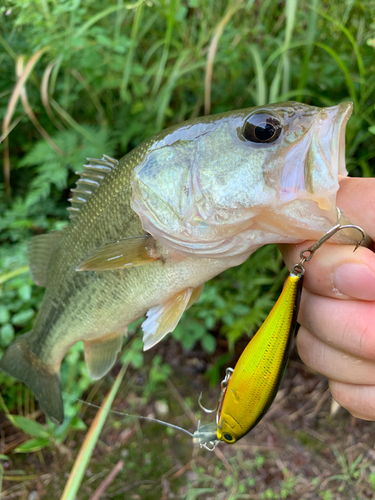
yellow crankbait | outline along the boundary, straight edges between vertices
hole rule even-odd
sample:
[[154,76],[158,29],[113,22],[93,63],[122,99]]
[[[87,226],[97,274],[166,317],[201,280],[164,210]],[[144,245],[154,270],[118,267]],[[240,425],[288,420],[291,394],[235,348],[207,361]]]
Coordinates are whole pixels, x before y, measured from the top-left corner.
[[206,412],[216,412],[216,422],[201,427],[194,433],[193,442],[212,450],[220,440],[230,444],[234,443],[248,433],[262,418],[266,413],[273,401],[279,388],[288,359],[294,336],[297,329],[297,318],[302,290],[303,278],[305,270],[303,264],[311,259],[316,250],[326,241],[341,229],[354,228],[362,233],[362,239],[357,244],[354,251],[360,246],[365,238],[365,232],[358,226],[340,224],[340,211],[337,224],[312,246],[300,252],[300,263],[294,265],[287,279],[282,293],[264,323],[248,344],[238,361],[234,370],[228,368],[221,386],[222,390],[216,410],[207,410],[201,406]]

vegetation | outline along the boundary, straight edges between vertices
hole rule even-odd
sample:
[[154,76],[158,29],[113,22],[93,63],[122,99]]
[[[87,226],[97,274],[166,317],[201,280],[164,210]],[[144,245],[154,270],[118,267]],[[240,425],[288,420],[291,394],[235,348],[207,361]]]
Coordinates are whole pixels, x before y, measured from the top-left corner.
[[[26,248],[31,236],[60,228],[68,222],[67,199],[86,157],[100,157],[104,153],[118,158],[161,129],[194,116],[291,99],[325,107],[347,99],[354,102],[354,114],[347,125],[347,165],[352,175],[374,176],[375,92],[375,8],[372,0],[284,2],[245,0],[149,0],[127,1],[71,0],[8,0],[0,9],[0,61],[2,72],[0,83],[0,154],[3,160],[0,175],[0,356],[13,339],[31,328],[44,292],[32,282],[27,271]],[[278,294],[286,273],[276,247],[263,247],[242,266],[230,270],[208,283],[200,300],[184,316],[168,346],[186,353],[206,352],[195,358],[209,365],[210,380],[215,385],[226,366],[262,322]],[[100,404],[116,373],[109,375],[103,384],[92,384],[86,372],[79,344],[67,354],[62,367],[67,419],[60,428],[45,423],[29,390],[0,372],[1,406],[13,425],[29,434],[7,450],[2,460],[12,452],[12,459],[26,477],[39,474],[19,452],[43,462],[43,452],[57,457],[78,445],[88,422],[78,398],[93,400]],[[300,478],[296,469],[287,471],[275,486],[253,489],[241,468],[258,481],[264,474],[261,452],[242,458],[239,448],[229,448],[231,474],[226,476],[216,464],[208,476],[197,461],[191,464],[192,474],[176,487],[175,498],[295,498]],[[139,338],[132,339],[132,359],[124,351],[123,362],[130,365],[128,391],[134,391],[134,380],[140,376],[144,381],[140,397],[147,406],[174,376],[175,369],[166,347],[160,347],[160,357],[144,356]],[[354,497],[375,489],[374,471],[360,453],[348,461],[342,450],[329,453],[342,470],[333,472],[334,479],[325,483],[326,492],[320,491],[320,479],[304,498],[340,498],[339,486],[345,483]],[[183,392],[186,407],[197,395]],[[143,453],[152,453],[151,445],[142,445]],[[6,475],[12,481],[23,476],[16,473]],[[268,465],[276,457],[266,456]],[[62,492],[61,476],[57,491]],[[163,428],[157,436],[167,435]],[[84,492],[78,498],[90,498]]]

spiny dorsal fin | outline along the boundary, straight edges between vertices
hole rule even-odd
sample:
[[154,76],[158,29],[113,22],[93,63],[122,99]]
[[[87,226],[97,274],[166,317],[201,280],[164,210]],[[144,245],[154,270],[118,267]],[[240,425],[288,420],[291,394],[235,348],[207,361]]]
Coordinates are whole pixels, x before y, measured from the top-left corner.
[[88,164],[84,165],[84,170],[81,172],[75,172],[80,176],[75,189],[72,189],[73,194],[73,198],[69,199],[71,206],[67,208],[70,212],[70,218],[78,216],[83,203],[85,203],[106,176],[108,174],[118,165],[118,161],[104,154],[101,160],[97,159],[87,158]]
[[63,234],[62,230],[36,236],[31,239],[28,245],[28,257],[31,277],[37,285],[45,287],[47,282],[47,278],[48,268],[51,261],[51,257],[58,246]]
[[97,249],[75,269],[78,271],[109,271],[117,269],[121,269],[127,267],[144,265],[159,259],[155,245],[155,241],[151,235],[142,235],[140,236],[125,238],[105,245]]

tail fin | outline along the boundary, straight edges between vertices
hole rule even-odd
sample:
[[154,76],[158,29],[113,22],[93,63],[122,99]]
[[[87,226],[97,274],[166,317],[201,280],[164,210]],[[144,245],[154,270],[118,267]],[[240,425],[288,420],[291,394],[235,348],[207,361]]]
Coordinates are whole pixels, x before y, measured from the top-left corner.
[[49,417],[57,423],[62,423],[64,418],[64,412],[61,389],[60,375],[33,353],[28,345],[27,338],[30,332],[21,336],[12,343],[6,351],[0,361],[0,367],[3,371],[25,383],[31,389],[39,403],[40,407],[45,413]]

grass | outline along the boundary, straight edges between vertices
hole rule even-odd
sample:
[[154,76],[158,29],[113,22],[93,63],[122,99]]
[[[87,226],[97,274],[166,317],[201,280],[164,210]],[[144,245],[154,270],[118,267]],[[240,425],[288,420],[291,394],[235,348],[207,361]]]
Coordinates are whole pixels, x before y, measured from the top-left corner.
[[[119,157],[162,128],[191,117],[295,98],[317,106],[329,106],[350,98],[354,103],[354,114],[347,127],[347,165],[352,175],[374,176],[375,98],[375,59],[373,39],[374,4],[369,0],[343,3],[287,0],[283,2],[243,0],[231,1],[198,0],[110,1],[104,6],[100,1],[80,2],[55,0],[48,2],[12,0],[2,10],[0,106],[2,125],[0,142],[3,170],[0,182],[0,355],[15,336],[30,330],[43,294],[27,275],[26,244],[32,235],[61,228],[67,221],[66,200],[84,158],[104,153]],[[326,410],[320,411],[321,421],[297,426],[300,415],[288,424],[287,413],[278,409],[283,427],[266,426],[241,448],[223,448],[221,458],[191,455],[189,444],[153,427],[150,436],[134,423],[134,433],[120,451],[111,442],[111,433],[125,441],[115,420],[105,424],[99,441],[97,433],[89,433],[85,444],[94,451],[90,463],[82,462],[83,491],[78,497],[89,499],[96,484],[116,467],[117,481],[125,481],[128,489],[121,493],[148,498],[169,498],[169,489],[179,498],[327,498],[336,498],[347,489],[352,498],[371,498],[375,485],[375,471],[367,457],[368,450],[357,429],[350,429],[360,447],[349,453],[345,447],[348,436],[337,428],[330,448],[313,434],[322,426],[327,437],[336,425],[325,422]],[[60,431],[45,424],[29,391],[0,373],[5,406],[20,429],[15,431],[8,417],[3,419],[4,435],[3,475],[9,495],[17,494],[23,499],[28,488],[51,481],[56,487],[51,497],[62,494],[65,480],[57,465],[66,454],[70,467],[79,453],[89,419],[75,400],[83,395],[100,403],[108,389],[108,380],[90,386],[79,345],[72,348],[62,367],[63,385],[70,395],[66,400],[67,419]],[[274,247],[264,247],[239,269],[232,269],[208,284],[200,301],[185,315],[173,336],[187,353],[196,352],[195,366],[208,366],[211,382],[217,385],[222,369],[233,360],[265,317],[277,295],[284,278],[281,259]],[[131,408],[133,391],[149,407],[169,377],[173,380],[177,371],[172,354],[152,360],[141,353],[141,345],[134,342],[131,379],[124,399]],[[303,455],[307,453],[315,467],[313,474],[307,470]],[[176,413],[185,411],[170,401],[170,394],[162,394]],[[184,395],[196,411],[196,392]],[[303,395],[306,408],[316,400],[307,393]],[[182,386],[193,384],[197,374],[189,374]],[[144,486],[131,486],[128,477],[135,476]],[[138,395],[137,377],[147,381]],[[115,463],[105,457],[104,448],[116,456]],[[147,484],[141,471],[151,474],[153,483]],[[182,467],[176,471],[168,450]],[[278,440],[294,455],[290,456],[277,445]],[[183,365],[190,363],[188,354],[180,360]],[[293,392],[286,398],[294,409]],[[55,462],[50,471],[46,466],[46,459]],[[357,424],[367,433],[368,424]],[[92,480],[86,475],[94,468]]]

